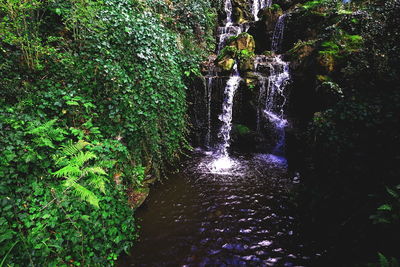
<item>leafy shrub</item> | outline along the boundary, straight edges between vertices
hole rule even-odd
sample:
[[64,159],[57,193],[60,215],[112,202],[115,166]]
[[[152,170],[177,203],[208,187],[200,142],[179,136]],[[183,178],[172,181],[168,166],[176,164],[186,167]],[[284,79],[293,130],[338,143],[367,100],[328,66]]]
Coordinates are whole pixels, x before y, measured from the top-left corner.
[[[0,42],[0,163],[0,208],[2,215],[0,222],[0,253],[4,256],[3,263],[12,266],[31,264],[40,266],[55,265],[112,265],[121,252],[129,250],[136,236],[136,227],[133,210],[128,206],[126,192],[128,187],[136,189],[149,177],[162,178],[167,167],[178,159],[183,150],[189,148],[186,139],[186,82],[194,75],[199,75],[199,63],[204,57],[204,47],[214,49],[210,45],[214,28],[217,4],[210,1],[171,2],[173,9],[164,1],[109,0],[101,1],[86,0],[78,1],[25,1],[5,0],[0,3],[0,31],[2,38]],[[205,34],[205,39],[196,38]]]

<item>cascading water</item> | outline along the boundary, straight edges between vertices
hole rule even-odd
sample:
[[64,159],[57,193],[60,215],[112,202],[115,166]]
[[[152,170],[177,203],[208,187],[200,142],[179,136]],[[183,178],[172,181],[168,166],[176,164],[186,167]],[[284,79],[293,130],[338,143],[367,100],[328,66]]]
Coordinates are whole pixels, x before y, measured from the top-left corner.
[[267,7],[271,6],[272,2],[272,0],[253,0],[252,4],[252,8],[251,10],[254,17],[254,20],[257,21],[260,19],[258,16],[259,11],[266,7]]
[[218,36],[219,40],[218,42],[217,53],[219,53],[225,45],[227,40],[232,36],[236,36],[243,32],[247,32],[249,28],[249,24],[237,24],[235,25],[232,19],[232,12],[233,8],[231,0],[225,0],[224,5],[224,10],[226,14],[226,17],[224,21],[224,25],[223,26],[218,28]]
[[212,67],[209,67],[208,75],[205,77],[206,81],[205,88],[205,98],[207,117],[207,130],[205,138],[205,146],[209,148],[211,141],[211,108],[212,94],[214,82],[216,76]]
[[224,93],[225,97],[224,96],[223,109],[221,114],[219,117],[223,124],[219,132],[219,137],[222,138],[222,143],[218,147],[216,158],[211,164],[210,168],[211,172],[218,173],[232,168],[235,164],[234,160],[229,157],[228,149],[230,145],[233,111],[233,102],[235,93],[239,86],[241,79],[237,68],[237,64],[235,64],[231,75],[227,83]]
[[285,21],[287,14],[284,14],[280,16],[276,24],[272,39],[271,50],[271,51],[275,52],[278,52],[280,48],[283,38],[285,23]]
[[[278,140],[272,154],[283,154],[283,149],[285,138],[285,128],[288,122],[284,117],[284,107],[286,103],[286,99],[284,91],[286,85],[290,78],[289,68],[289,64],[282,60],[282,55],[274,55],[271,64],[267,93],[265,89],[265,85],[260,87],[260,95],[266,92],[266,101],[265,107],[263,110],[264,115],[273,126],[278,135]],[[284,30],[284,25],[286,14],[281,16],[280,16],[276,25],[272,40],[271,48],[273,52],[277,52],[280,48],[282,42]]]

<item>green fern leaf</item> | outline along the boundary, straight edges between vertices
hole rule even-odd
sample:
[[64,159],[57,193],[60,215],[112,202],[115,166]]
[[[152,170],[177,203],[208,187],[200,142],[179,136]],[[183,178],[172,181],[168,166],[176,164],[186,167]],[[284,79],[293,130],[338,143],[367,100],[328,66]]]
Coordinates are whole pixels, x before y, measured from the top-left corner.
[[379,258],[380,267],[389,267],[389,262],[388,260],[383,254],[379,253],[378,252]]
[[77,177],[81,176],[82,171],[77,167],[75,166],[68,165],[53,173],[53,175],[60,178],[63,177],[72,177],[76,176]]
[[107,175],[107,174],[103,168],[96,166],[92,167],[88,167],[84,169],[83,170],[82,172],[86,174],[92,174]]
[[53,119],[39,126],[28,131],[28,134],[37,135],[41,135],[42,133],[46,133],[55,123],[57,120],[58,119]]
[[89,151],[85,152],[80,151],[78,154],[71,158],[70,162],[71,164],[76,166],[81,167],[88,161],[92,159],[96,159],[97,157],[94,153]]
[[73,144],[71,140],[68,145],[63,146],[63,148],[62,153],[67,156],[71,156],[76,154],[84,148],[89,145],[91,144],[83,140],[79,140],[77,143]]
[[66,177],[68,178],[64,181],[63,186],[67,188],[71,187],[75,187],[77,183],[77,182],[79,179],[79,177],[73,176],[71,177]]
[[89,203],[97,208],[99,208],[99,200],[95,194],[91,191],[81,185],[76,183],[74,186],[75,190],[75,194],[83,200],[87,201]]
[[91,185],[98,189],[103,193],[105,193],[105,188],[106,182],[107,180],[105,176],[99,176],[93,175],[89,183]]

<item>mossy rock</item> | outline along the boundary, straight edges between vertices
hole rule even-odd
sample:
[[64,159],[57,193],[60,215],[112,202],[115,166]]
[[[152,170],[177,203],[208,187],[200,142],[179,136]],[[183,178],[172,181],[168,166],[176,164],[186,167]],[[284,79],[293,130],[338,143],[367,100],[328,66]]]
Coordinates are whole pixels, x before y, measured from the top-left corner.
[[306,58],[307,58],[312,55],[312,54],[315,50],[315,45],[317,41],[318,40],[310,40],[306,41],[299,41],[295,44],[293,48],[288,51],[287,54],[290,58],[292,62],[293,61],[301,62]]
[[252,88],[254,88],[257,84],[258,80],[253,78],[245,78],[244,80],[247,86],[247,87]]
[[248,1],[246,0],[234,0],[232,1],[233,11],[233,18],[235,22],[239,24],[247,22],[251,20],[252,18],[251,9]]
[[257,80],[259,76],[256,72],[248,71],[249,72],[245,72],[243,76],[244,77],[250,79],[255,79]]
[[131,207],[131,208],[136,209],[143,205],[144,202],[147,198],[149,196],[150,190],[148,187],[141,187],[143,188],[139,188],[129,191],[128,194],[128,201]]
[[238,51],[236,47],[229,45],[225,47],[220,51],[220,52],[217,57],[216,61],[218,62],[224,60],[222,59],[231,58],[236,58]]
[[267,7],[263,9],[259,12],[259,16],[260,16],[262,21],[265,23],[267,31],[273,31],[275,28],[276,23],[281,15],[283,15],[283,11],[280,7],[280,6],[275,4],[270,7]]
[[329,73],[333,72],[336,68],[336,63],[335,59],[333,55],[328,53],[324,53],[323,55],[321,52],[317,59],[320,66],[324,68],[325,71]]
[[227,45],[235,47],[238,51],[246,50],[250,52],[254,53],[255,49],[255,41],[253,36],[247,33],[241,33],[236,37],[229,40],[229,44]]
[[221,68],[225,71],[231,71],[237,59],[239,62],[239,69],[243,71],[254,70],[254,61],[255,41],[253,36],[247,33],[243,33],[239,35],[228,40],[228,45],[222,49],[217,58],[216,63]]
[[223,69],[225,71],[230,71],[232,70],[235,63],[235,59],[231,58],[224,58],[224,59],[218,62],[217,65]]
[[239,24],[242,24],[247,22],[248,21],[246,17],[245,12],[240,8],[235,8],[234,11],[235,22]]
[[216,60],[216,65],[223,69],[224,71],[228,71],[232,70],[235,63],[235,60],[237,56],[237,50],[235,47],[231,46],[227,46],[221,50]]

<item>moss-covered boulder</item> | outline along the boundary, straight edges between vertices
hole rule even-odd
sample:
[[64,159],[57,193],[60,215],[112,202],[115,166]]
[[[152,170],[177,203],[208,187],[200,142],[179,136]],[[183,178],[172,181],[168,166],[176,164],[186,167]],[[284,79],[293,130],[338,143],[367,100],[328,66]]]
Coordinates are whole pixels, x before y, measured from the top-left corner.
[[224,71],[231,71],[235,63],[237,56],[237,52],[238,54],[236,47],[232,46],[226,46],[226,47],[222,49],[217,57],[215,62],[217,66],[221,68]]
[[218,66],[222,68],[225,71],[230,71],[232,70],[235,63],[235,59],[231,58],[224,58],[224,59],[218,62]]
[[234,18],[235,22],[239,23],[237,24],[242,24],[247,22],[249,20],[247,20],[245,12],[241,9],[239,8],[235,8],[234,11]]
[[230,41],[228,45],[236,47],[236,49],[240,51],[245,50],[249,51],[254,53],[255,49],[255,41],[253,36],[247,33],[244,33],[240,34],[231,40]]
[[254,60],[255,42],[253,36],[247,33],[243,33],[239,35],[228,40],[227,46],[220,52],[216,60],[216,64],[225,71],[231,71],[236,61],[239,63],[239,69],[242,71],[250,71],[254,70]]
[[235,22],[239,24],[246,23],[246,22],[251,21],[252,17],[251,10],[249,3],[247,0],[234,0],[232,1],[233,11],[233,18]]

